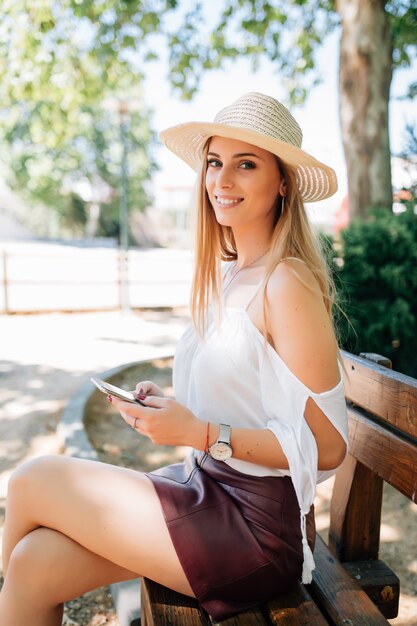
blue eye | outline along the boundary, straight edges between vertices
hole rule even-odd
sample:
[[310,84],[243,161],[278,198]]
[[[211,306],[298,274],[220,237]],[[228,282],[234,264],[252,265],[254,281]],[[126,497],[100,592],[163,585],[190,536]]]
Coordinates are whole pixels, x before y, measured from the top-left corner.
[[221,162],[219,160],[215,159],[209,159],[207,162],[208,167],[219,167],[221,166]]
[[241,163],[240,166],[243,169],[255,169],[256,165],[253,162],[249,161],[245,161]]

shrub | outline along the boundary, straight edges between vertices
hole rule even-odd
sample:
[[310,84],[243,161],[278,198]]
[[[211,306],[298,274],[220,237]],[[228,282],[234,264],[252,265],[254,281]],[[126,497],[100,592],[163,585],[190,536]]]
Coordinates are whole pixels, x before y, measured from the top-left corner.
[[336,316],[341,346],[352,353],[367,352],[376,352],[391,359],[393,363],[393,368],[406,374],[417,377],[417,218],[410,206],[405,213],[397,215],[385,210],[372,211],[367,221],[354,220],[341,234],[340,245],[333,244],[335,281],[338,294],[337,301],[346,316],[336,309]]

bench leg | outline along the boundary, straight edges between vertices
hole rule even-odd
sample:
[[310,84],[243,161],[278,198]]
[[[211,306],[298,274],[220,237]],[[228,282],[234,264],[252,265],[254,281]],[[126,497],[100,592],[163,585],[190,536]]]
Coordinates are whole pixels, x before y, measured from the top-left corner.
[[371,559],[377,559],[379,550],[382,499],[383,481],[370,470],[350,455],[348,455],[336,476],[331,502],[330,515],[329,546],[334,554],[342,561],[351,561]]

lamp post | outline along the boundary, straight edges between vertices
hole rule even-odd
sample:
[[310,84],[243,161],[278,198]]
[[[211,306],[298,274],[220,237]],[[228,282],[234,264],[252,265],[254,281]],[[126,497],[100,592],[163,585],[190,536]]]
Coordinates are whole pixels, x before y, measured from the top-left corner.
[[119,212],[119,305],[123,313],[128,313],[130,309],[128,265],[129,249],[129,235],[128,180],[128,151],[127,138],[129,121],[131,112],[139,110],[140,104],[139,100],[131,99],[107,98],[103,103],[103,108],[110,111],[114,111],[118,113],[119,117],[120,141],[122,150],[121,157],[120,193]]
[[119,294],[120,307],[123,313],[130,312],[129,286],[128,267],[129,246],[128,207],[128,164],[127,129],[129,117],[129,109],[128,104],[125,100],[120,100],[118,109],[120,126],[120,138],[122,150],[121,159],[120,203],[119,206],[119,251],[120,273]]

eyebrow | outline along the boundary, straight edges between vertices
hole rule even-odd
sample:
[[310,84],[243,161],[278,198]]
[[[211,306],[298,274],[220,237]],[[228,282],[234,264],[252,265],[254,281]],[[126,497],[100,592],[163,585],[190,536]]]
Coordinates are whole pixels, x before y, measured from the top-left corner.
[[[232,158],[250,157],[254,157],[259,159],[262,160],[262,157],[254,153],[237,153],[232,156]],[[208,157],[209,155],[221,158],[219,154],[209,151],[208,153]]]

